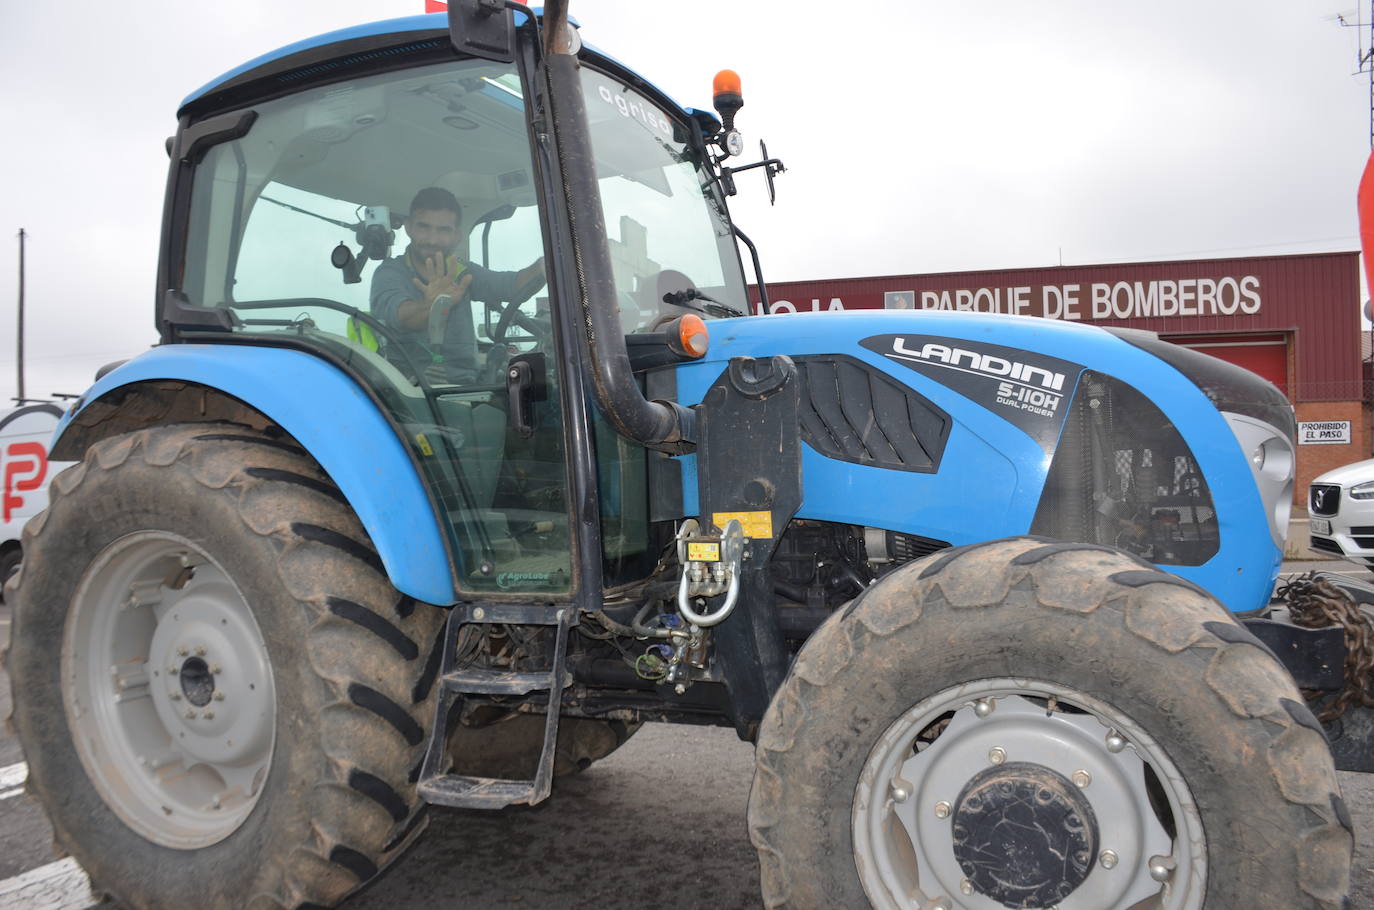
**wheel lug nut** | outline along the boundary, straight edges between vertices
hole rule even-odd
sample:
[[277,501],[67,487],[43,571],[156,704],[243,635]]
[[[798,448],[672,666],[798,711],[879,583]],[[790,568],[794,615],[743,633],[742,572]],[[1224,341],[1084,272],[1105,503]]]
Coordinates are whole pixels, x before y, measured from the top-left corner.
[[1109,752],[1114,753],[1119,753],[1125,748],[1126,742],[1124,738],[1115,730],[1110,730],[1106,738],[1105,745]]
[[969,878],[963,878],[960,884],[960,890],[963,895],[971,895],[973,892],[973,885]]
[[175,701],[181,701],[181,694],[177,692],[173,692],[169,694],[170,700]]
[[1092,779],[1090,773],[1085,770],[1081,769],[1074,772],[1072,776],[1072,781],[1078,788],[1083,789],[1087,788],[1090,784]]
[[944,819],[950,816],[951,808],[949,803],[945,801],[935,803],[934,812],[937,818]]
[[173,664],[169,664],[167,668],[167,672],[173,675],[178,674],[180,669],[177,665]]
[[901,803],[909,799],[911,794],[909,789],[894,781],[890,785],[890,795],[894,802]]
[[976,715],[981,718],[989,716],[995,709],[995,699],[990,698],[977,699],[974,705],[974,710]]
[[188,709],[185,714],[186,719],[195,719],[197,715],[193,709]]
[[178,656],[187,656],[189,653],[189,649],[183,645],[176,648],[176,652]]
[[206,649],[204,645],[198,645],[194,648],[196,656],[203,656],[207,653]]
[[213,694],[213,699],[217,701],[222,701],[226,698],[222,691],[216,690]]
[[210,665],[209,672],[213,675],[217,675],[222,673],[222,667],[217,663]]
[[1149,873],[1152,879],[1158,882],[1166,882],[1172,878],[1176,867],[1176,861],[1170,856],[1155,855],[1150,858],[1148,864]]
[[1111,850],[1105,850],[1100,854],[1099,861],[1103,868],[1109,870],[1113,868],[1117,865],[1119,858],[1117,854]]
[[215,715],[213,710],[208,709],[202,713],[203,718],[209,720],[213,719]]
[[990,762],[995,765],[999,765],[1005,762],[1007,755],[1006,751],[1001,747],[993,747],[989,752],[988,757]]

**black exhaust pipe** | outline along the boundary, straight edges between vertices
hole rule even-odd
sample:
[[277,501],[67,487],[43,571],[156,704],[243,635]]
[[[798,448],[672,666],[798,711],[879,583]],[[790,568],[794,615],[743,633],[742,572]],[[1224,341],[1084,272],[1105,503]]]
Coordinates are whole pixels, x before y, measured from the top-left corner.
[[674,452],[691,450],[691,412],[673,402],[646,400],[632,372],[616,302],[614,278],[579,72],[580,39],[568,20],[568,0],[552,0],[544,6],[543,24],[544,54],[551,117],[574,254],[573,270],[582,314],[581,324],[590,359],[590,379],[596,401],[618,433],[650,448]]

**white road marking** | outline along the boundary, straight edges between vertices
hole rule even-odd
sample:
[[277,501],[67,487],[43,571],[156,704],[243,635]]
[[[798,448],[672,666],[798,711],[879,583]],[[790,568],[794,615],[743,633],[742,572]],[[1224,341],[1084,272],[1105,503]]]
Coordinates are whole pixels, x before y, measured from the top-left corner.
[[13,765],[0,767],[0,792],[22,786],[27,777],[27,763],[21,762]]
[[22,787],[9,790],[0,791],[0,801],[8,799],[22,795],[24,791]]
[[25,908],[25,910],[76,910],[88,907],[96,903],[90,889],[88,877],[73,858],[67,858],[32,869],[17,876],[0,881],[0,910]]

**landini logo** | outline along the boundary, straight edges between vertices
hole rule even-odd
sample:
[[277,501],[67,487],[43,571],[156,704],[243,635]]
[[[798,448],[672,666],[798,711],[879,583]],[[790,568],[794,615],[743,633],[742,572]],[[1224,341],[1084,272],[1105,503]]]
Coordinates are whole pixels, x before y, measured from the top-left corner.
[[1063,359],[1018,348],[958,337],[902,333],[870,336],[859,341],[862,346],[972,400],[1026,432],[1048,453],[1054,450],[1081,366]]
[[1062,392],[1066,381],[1066,374],[985,353],[932,342],[923,343],[918,350],[908,346],[909,339],[902,336],[895,336],[892,343],[893,354],[904,359],[912,358],[960,371],[1000,378],[1004,377],[1030,388]]

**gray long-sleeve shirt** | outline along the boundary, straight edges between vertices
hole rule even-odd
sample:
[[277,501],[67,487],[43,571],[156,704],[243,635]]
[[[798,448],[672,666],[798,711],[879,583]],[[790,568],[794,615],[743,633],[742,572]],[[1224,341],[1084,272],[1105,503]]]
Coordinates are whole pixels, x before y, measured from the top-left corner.
[[427,329],[406,329],[399,323],[399,307],[407,300],[423,300],[423,295],[414,282],[421,277],[411,263],[408,253],[383,261],[373,274],[370,292],[371,313],[394,334],[387,347],[388,356],[404,368],[407,353],[414,362],[412,369],[423,370],[441,358],[449,379],[455,382],[472,381],[478,372],[477,343],[472,315],[472,301],[492,302],[513,301],[516,295],[518,273],[493,271],[469,262],[458,275],[471,274],[472,279],[464,299],[455,302],[442,343],[436,350],[428,343]]

